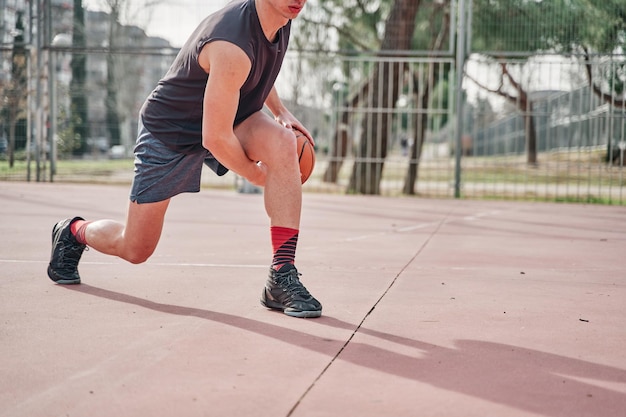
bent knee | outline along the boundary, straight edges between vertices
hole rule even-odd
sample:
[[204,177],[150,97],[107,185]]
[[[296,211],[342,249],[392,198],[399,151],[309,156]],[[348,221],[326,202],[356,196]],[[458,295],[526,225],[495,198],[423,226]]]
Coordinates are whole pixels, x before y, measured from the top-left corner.
[[296,139],[294,134],[288,130],[283,129],[274,139],[268,153],[268,158],[266,158],[269,164],[275,163],[281,166],[287,161],[290,160],[297,161],[297,152]]
[[127,261],[133,264],[140,264],[146,262],[154,252],[154,249],[150,249],[146,250],[134,250],[128,251],[121,257]]
[[132,256],[134,257],[130,257],[126,258],[127,261],[133,264],[140,264],[146,262],[149,258],[149,256]]

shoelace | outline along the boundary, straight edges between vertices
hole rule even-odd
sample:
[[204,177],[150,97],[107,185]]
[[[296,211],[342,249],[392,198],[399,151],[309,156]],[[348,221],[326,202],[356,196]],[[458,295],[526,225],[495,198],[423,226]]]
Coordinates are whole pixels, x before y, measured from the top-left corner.
[[307,289],[303,286],[298,277],[302,275],[294,270],[284,273],[277,273],[276,280],[283,290],[288,292],[293,295],[301,296],[307,298],[311,296]]
[[63,252],[63,258],[62,256],[64,266],[68,266],[74,269],[78,264],[83,251],[88,247],[83,247],[79,244],[72,244],[65,248]]

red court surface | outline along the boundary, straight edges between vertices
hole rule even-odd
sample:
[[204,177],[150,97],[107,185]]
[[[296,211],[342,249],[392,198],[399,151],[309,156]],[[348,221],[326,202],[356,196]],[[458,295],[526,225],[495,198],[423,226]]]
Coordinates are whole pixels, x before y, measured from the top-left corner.
[[259,302],[271,253],[262,195],[210,190],[173,199],[159,248],[147,263],[135,266],[92,250],[84,253],[80,269],[83,285],[56,286],[46,276],[53,223],[68,216],[123,219],[126,213],[128,186],[98,186],[0,182],[0,417],[76,416],[105,417],[142,416],[283,416],[602,417],[626,416],[626,207],[310,194],[306,192],[297,260],[304,284],[325,306],[320,319],[298,319],[264,309]]

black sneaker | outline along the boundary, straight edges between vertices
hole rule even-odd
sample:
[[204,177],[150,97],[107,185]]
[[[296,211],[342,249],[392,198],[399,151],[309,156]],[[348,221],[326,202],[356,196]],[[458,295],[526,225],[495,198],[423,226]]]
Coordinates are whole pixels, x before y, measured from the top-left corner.
[[79,284],[81,280],[77,269],[79,261],[86,245],[78,243],[74,236],[71,233],[70,226],[75,220],[84,220],[78,216],[74,218],[60,221],[53,227],[52,234],[52,249],[50,262],[47,270],[49,278],[59,284]]
[[306,318],[313,318],[321,316],[322,308],[321,304],[306,289],[299,279],[300,275],[294,265],[288,264],[284,264],[278,272],[270,267],[267,283],[261,298],[261,304],[271,309],[282,310],[285,314],[293,317]]

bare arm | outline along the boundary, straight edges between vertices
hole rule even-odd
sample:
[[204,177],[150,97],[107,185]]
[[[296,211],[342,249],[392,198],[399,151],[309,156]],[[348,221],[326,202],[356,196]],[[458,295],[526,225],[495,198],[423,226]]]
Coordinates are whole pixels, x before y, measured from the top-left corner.
[[222,41],[215,41],[204,46],[199,58],[199,64],[210,74],[205,89],[203,105],[202,142],[204,147],[210,151],[223,165],[257,185],[264,185],[265,177],[265,168],[250,159],[246,154],[240,142],[234,134],[233,125],[238,107],[241,87],[247,78],[251,67],[250,60],[241,49],[230,43]]
[[312,145],[314,145],[314,141],[309,131],[304,126],[283,104],[279,97],[275,85],[270,92],[265,102],[265,104],[275,117],[276,121],[280,124],[289,129],[295,129],[303,133],[308,138]]

